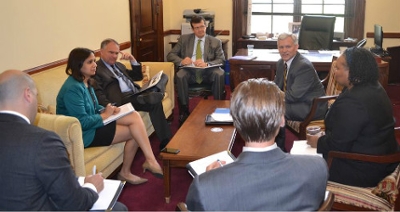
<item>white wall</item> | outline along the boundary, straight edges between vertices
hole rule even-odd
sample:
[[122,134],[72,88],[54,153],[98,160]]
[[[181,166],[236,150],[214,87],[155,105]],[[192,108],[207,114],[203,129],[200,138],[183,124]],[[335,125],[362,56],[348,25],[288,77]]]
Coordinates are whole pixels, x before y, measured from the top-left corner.
[[23,70],[68,57],[69,52],[76,47],[86,47],[94,50],[99,49],[101,41],[106,38],[111,37],[120,42],[125,42],[130,40],[129,14],[129,0],[0,0],[0,24],[1,28],[0,39],[0,45],[1,49],[0,54],[0,72],[10,69],[16,69]]
[[[381,25],[384,32],[395,32],[400,33],[400,15],[399,11],[400,5],[400,0],[366,0],[366,12],[364,29],[365,33],[370,32],[374,32],[374,24],[378,24]],[[396,39],[388,38],[383,38],[383,47],[386,48],[392,46],[400,46],[400,38]],[[370,47],[374,46],[374,42],[373,38],[368,38],[366,46]]]
[[[99,50],[99,43],[105,38],[111,37],[120,42],[125,42],[130,40],[129,0],[0,0],[0,72],[11,68],[23,70],[31,68],[67,57],[72,48],[80,46]],[[172,29],[180,29],[180,24],[183,20],[182,16],[185,9],[201,8],[215,12],[215,30],[229,30],[232,35],[232,0],[203,0],[199,1],[187,0],[163,0],[164,12],[164,31]],[[400,32],[400,15],[398,11],[400,0],[366,0],[365,33],[373,31],[373,25],[377,23],[383,26],[384,32]],[[383,42],[384,47],[400,45],[400,39],[389,39],[385,38]],[[176,40],[178,36],[167,36],[164,38],[165,44],[165,55],[169,52],[171,47],[168,43],[172,40]],[[228,56],[232,55],[231,48],[232,40],[231,36],[217,36],[222,39],[229,39]],[[373,46],[373,39],[368,39],[367,46]]]

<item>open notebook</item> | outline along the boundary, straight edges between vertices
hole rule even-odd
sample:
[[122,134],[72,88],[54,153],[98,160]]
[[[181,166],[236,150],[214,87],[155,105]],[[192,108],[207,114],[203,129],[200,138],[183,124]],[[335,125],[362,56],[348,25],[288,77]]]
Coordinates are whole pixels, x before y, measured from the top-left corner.
[[[111,211],[114,206],[121,193],[122,190],[126,182],[124,181],[108,179],[104,179],[104,189],[99,193],[99,197],[92,207],[91,210],[102,210]],[[84,177],[80,177],[79,176],[78,181],[81,186],[84,184]]]
[[136,111],[135,110],[131,103],[127,103],[119,107],[120,108],[120,112],[116,114],[112,115],[106,119],[103,120],[103,124],[106,125],[113,121],[114,121],[128,114],[134,112],[132,111]]
[[187,170],[188,168],[189,175],[190,173],[192,177],[194,177],[203,173],[206,171],[206,167],[212,163],[213,162],[218,160],[223,161],[227,162],[226,163],[225,165],[233,162],[236,158],[231,152],[227,151],[223,151],[218,153],[217,153],[191,162],[186,165]]

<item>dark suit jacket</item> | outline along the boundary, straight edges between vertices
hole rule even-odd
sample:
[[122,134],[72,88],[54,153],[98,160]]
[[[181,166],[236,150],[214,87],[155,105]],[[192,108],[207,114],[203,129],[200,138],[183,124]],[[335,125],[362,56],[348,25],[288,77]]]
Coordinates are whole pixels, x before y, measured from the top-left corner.
[[[114,75],[107,67],[101,59],[97,61],[97,67],[96,74],[93,78],[96,80],[95,89],[96,95],[100,104],[104,106],[109,103],[113,103],[115,102],[118,106],[123,104],[122,100],[123,96],[117,79]],[[121,72],[129,78],[132,82],[141,80],[143,79],[143,75],[141,71],[141,66],[132,66],[133,70],[128,70],[122,63],[118,62],[115,64]],[[140,90],[140,86],[134,83],[135,87],[136,87]]]
[[[187,57],[192,58],[194,47],[195,37],[194,33],[191,34],[183,35],[179,38],[177,43],[172,50],[168,53],[167,57],[167,61],[174,63],[175,67],[179,67],[182,60]],[[203,55],[204,57],[204,61],[210,65],[220,64],[224,65],[225,59],[224,53],[223,53],[221,40],[220,39],[207,35],[205,36],[204,51]]]
[[90,209],[98,197],[97,193],[88,188],[82,188],[79,184],[70,164],[66,149],[63,143],[57,135],[53,132],[47,131],[29,124],[19,116],[8,114],[0,114],[0,136],[1,140],[0,145],[0,170],[2,170],[0,176],[0,210],[20,210],[18,211],[31,210],[35,211],[42,210],[58,210],[81,211]]
[[283,153],[279,148],[266,152],[242,152],[239,156],[236,161],[223,167],[213,170],[207,172],[195,177],[190,187],[186,198],[186,202],[189,210],[196,211],[200,210],[213,211],[252,211],[256,210],[269,211],[286,211],[305,210],[310,211],[318,209],[321,203],[324,199],[328,174],[327,166],[325,162],[321,157],[307,156],[296,156]]
[[[286,118],[290,120],[302,121],[308,114],[311,108],[312,102],[314,98],[319,97],[325,95],[325,91],[323,86],[311,62],[306,58],[299,53],[297,53],[292,62],[287,76],[287,85],[285,94],[286,114]],[[281,58],[277,63],[277,69],[276,76],[274,81],[283,91],[283,82],[284,62]],[[314,119],[323,119],[327,108],[327,104],[321,104],[318,108],[317,112]]]
[[[321,137],[318,142],[317,151],[322,154],[326,158],[329,151],[337,151],[376,155],[383,155],[393,153],[397,150],[398,145],[395,139],[394,130],[394,121],[391,103],[385,91],[377,82],[376,84],[355,86],[350,90],[345,90],[339,96],[329,110],[325,119],[326,135]],[[377,185],[379,181],[389,174],[394,171],[395,165],[379,165],[368,163],[334,159],[330,169],[330,180],[344,184],[364,187]]]

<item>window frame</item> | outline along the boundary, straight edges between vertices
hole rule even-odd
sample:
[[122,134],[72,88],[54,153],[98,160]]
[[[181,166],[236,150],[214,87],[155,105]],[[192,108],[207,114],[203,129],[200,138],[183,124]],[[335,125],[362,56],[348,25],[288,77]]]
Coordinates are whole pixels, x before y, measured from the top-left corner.
[[[345,0],[344,31],[344,37],[347,38],[347,37],[356,38],[360,40],[364,38],[365,6],[366,3],[365,0]],[[233,49],[233,54],[237,51],[237,47],[236,41],[246,34],[247,24],[248,0],[233,0],[233,23],[232,27]],[[298,16],[294,18],[294,21],[300,21],[302,15],[298,14]],[[300,3],[295,6],[295,13],[296,11],[296,7],[299,7]]]

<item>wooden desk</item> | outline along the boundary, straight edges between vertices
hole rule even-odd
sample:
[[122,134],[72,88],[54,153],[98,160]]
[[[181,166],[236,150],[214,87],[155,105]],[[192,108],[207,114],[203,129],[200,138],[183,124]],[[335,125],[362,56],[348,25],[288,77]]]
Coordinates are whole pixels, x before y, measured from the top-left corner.
[[[224,52],[225,59],[229,58],[228,57],[228,53],[227,55],[228,50],[228,46],[227,45],[229,41],[229,39],[220,39],[222,43],[222,48]],[[177,41],[172,41],[168,43],[171,44],[171,48],[175,48],[174,47],[177,43]],[[245,48],[247,48],[246,46]]]
[[[276,65],[277,61],[281,58],[277,50],[260,49],[254,49],[254,54],[258,57],[253,60],[237,60],[233,58],[229,59],[230,67],[230,86],[232,91],[241,82],[246,80],[250,78],[267,78],[270,80],[274,80],[275,75],[276,71]],[[310,60],[313,64],[317,72],[329,72],[332,62],[333,54],[321,54],[316,51],[309,51],[309,53],[303,55]],[[242,56],[247,56],[247,49],[239,49],[235,55]],[[337,55],[338,51],[333,52]]]
[[[171,179],[170,171],[172,167],[180,167],[185,168],[188,163],[195,160],[226,150],[231,150],[236,136],[236,129],[231,125],[221,125],[215,126],[205,125],[205,118],[207,114],[211,114],[217,107],[225,108],[229,108],[230,100],[201,100],[200,102],[189,116],[188,118],[173,137],[166,147],[178,149],[181,151],[177,154],[160,153],[160,157],[163,162],[164,184],[165,201],[169,204],[171,195],[170,186],[170,177]],[[219,132],[212,132],[211,129],[216,127],[223,129]]]
[[384,61],[380,62],[382,63],[378,63],[379,73],[379,81],[385,90],[387,90],[388,83],[389,77],[389,63]]
[[[247,44],[251,44],[254,45],[254,48],[259,49],[277,49],[277,40],[271,39],[264,40],[252,39],[247,39],[239,38],[237,42],[237,49],[243,48],[247,48]],[[332,50],[339,50],[339,48],[340,46],[351,47],[356,45],[358,43],[356,42],[351,42],[337,41],[333,41],[332,46]]]

